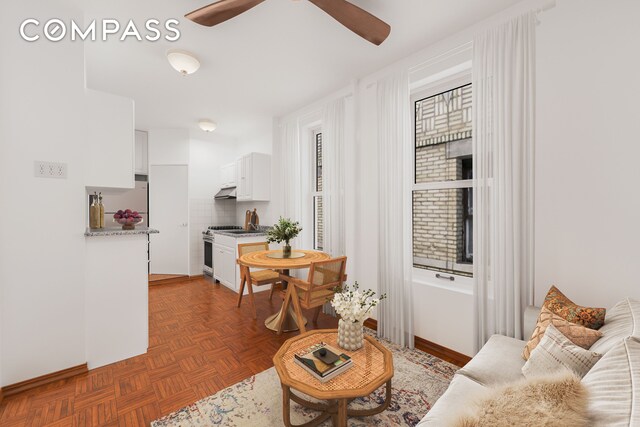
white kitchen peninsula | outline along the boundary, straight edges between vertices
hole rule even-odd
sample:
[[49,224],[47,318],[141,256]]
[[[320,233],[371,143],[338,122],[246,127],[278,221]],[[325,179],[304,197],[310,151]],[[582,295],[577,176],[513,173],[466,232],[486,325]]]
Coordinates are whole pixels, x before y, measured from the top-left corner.
[[86,239],[86,357],[89,370],[147,352],[148,344],[148,235],[159,231],[137,226],[135,230],[123,230],[119,228],[111,228],[96,230],[89,230],[85,233]]

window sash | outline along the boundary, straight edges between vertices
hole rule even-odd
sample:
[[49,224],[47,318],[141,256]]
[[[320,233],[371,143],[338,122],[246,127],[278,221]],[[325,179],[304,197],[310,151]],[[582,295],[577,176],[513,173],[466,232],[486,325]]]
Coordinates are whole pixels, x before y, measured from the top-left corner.
[[[322,180],[322,158],[318,159],[318,155],[322,153],[322,133],[321,129],[316,129],[312,131],[313,154],[311,157],[312,166],[311,168],[313,177],[310,194],[311,198],[313,221],[313,248],[316,250],[323,250],[324,214],[323,209],[318,209],[318,200],[321,204],[324,193]],[[319,210],[323,215],[320,223],[318,217]]]
[[[411,147],[413,168],[410,187],[411,191],[410,200],[413,201],[414,196],[414,192],[424,190],[459,189],[472,189],[474,186],[474,179],[451,180],[445,181],[436,181],[420,183],[416,183],[416,126],[416,103],[426,98],[464,86],[468,85],[471,81],[470,73],[461,73],[460,76],[445,82],[433,84],[413,92],[411,97],[412,143]],[[461,286],[461,290],[467,292],[471,289],[468,289],[473,280],[469,275],[452,272],[441,273],[436,269],[431,269],[427,266],[419,267],[413,266],[414,276],[420,282],[426,284],[430,284],[447,288]],[[444,281],[437,277],[442,274],[446,277],[451,276],[455,277],[455,282]],[[413,257],[413,220],[411,223],[411,253]],[[410,209],[413,217],[413,204]]]

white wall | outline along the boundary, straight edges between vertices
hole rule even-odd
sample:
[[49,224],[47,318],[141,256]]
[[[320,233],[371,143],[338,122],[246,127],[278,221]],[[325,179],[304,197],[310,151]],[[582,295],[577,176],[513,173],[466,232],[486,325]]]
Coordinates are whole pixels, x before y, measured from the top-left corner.
[[[0,13],[0,50],[4,58],[0,63],[0,88],[1,98],[0,131],[2,147],[0,182],[2,189],[2,211],[11,211],[10,218],[4,217],[0,224],[0,283],[2,287],[2,386],[85,363],[84,312],[85,189],[83,180],[85,131],[84,124],[84,68],[82,44],[63,41],[55,44],[48,42],[25,43],[19,36],[16,24],[27,16],[44,20],[54,17],[82,19],[82,13],[69,1],[59,0],[43,2],[31,0],[16,2],[2,2]],[[68,165],[68,178],[59,180],[35,178],[33,165],[36,160],[63,162]]]
[[640,2],[633,0],[600,1],[596,0],[562,0],[542,17],[542,25],[538,27],[536,195],[536,303],[541,304],[549,286],[555,284],[572,299],[581,304],[610,307],[625,296],[640,298],[637,267],[640,251],[640,229],[637,225],[640,209],[640,200],[638,196],[640,147],[640,78],[640,27],[637,21],[640,16]]
[[190,159],[189,148],[189,143],[190,139],[188,131],[183,129],[151,129],[148,133],[148,151],[149,165],[182,165],[189,164]]

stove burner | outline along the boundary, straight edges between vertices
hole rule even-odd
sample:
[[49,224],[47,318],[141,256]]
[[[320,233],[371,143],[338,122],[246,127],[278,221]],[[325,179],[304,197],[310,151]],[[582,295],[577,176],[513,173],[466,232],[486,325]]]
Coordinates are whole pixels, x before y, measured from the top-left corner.
[[227,230],[242,229],[242,227],[240,226],[209,226],[208,229],[211,230],[219,230],[217,231],[223,230]]

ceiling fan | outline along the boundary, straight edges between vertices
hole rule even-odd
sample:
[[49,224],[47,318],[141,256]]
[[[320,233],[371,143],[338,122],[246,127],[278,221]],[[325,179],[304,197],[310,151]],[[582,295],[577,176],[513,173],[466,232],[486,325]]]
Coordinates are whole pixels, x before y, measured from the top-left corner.
[[[379,45],[386,39],[390,32],[391,28],[388,24],[355,5],[345,0],[308,0],[324,11],[350,30],[374,44]],[[218,1],[186,14],[185,17],[199,24],[211,27],[234,17],[246,11],[263,2],[265,0],[220,0]]]

